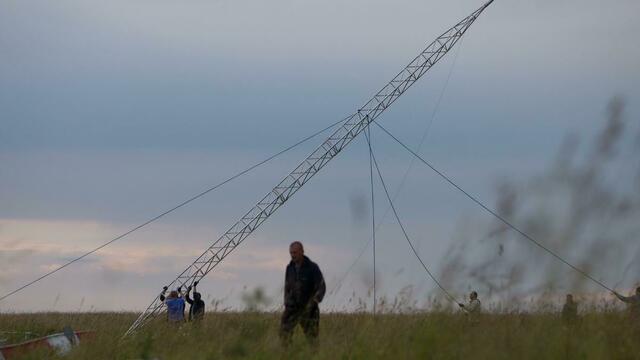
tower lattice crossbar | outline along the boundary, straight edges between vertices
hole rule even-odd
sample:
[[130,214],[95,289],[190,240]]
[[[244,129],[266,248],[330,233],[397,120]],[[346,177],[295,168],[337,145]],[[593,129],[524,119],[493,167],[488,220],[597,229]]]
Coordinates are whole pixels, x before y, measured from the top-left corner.
[[[345,120],[343,124],[239,220],[227,231],[214,242],[181,273],[166,286],[170,288],[184,287],[202,279],[220,263],[254,231],[283,205],[303,186],[331,160],[339,154],[344,148],[376,119],[403,94],[452,48],[480,15],[494,0],[490,0],[481,7],[446,31],[431,43],[363,106]],[[125,336],[135,332],[165,310],[164,305],[158,295],[130,327],[125,334]]]

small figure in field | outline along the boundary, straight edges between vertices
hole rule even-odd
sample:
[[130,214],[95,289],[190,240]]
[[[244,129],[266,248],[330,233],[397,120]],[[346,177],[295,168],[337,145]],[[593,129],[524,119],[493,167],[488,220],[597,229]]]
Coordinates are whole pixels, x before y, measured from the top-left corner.
[[181,286],[176,290],[171,291],[167,297],[164,296],[168,288],[166,285],[160,295],[160,300],[164,302],[167,307],[167,318],[170,323],[180,323],[184,321],[184,316],[185,302],[181,295]]
[[478,300],[478,295],[476,291],[472,291],[469,295],[469,304],[465,305],[461,303],[458,304],[466,313],[469,317],[470,320],[476,321],[478,316],[481,312],[481,303],[479,299]]
[[295,327],[300,324],[306,337],[310,344],[317,345],[319,333],[319,304],[323,299],[326,289],[323,276],[317,264],[304,255],[303,244],[297,241],[291,244],[289,248],[291,260],[286,269],[285,275],[284,302],[285,309],[281,318],[280,337],[283,345],[287,346],[290,342]]
[[201,294],[197,291],[196,286],[197,288],[198,281],[194,281],[193,288],[194,292],[193,294],[194,298],[192,300],[190,297],[190,292],[193,286],[189,286],[187,289],[186,298],[186,302],[190,304],[190,308],[188,318],[189,321],[197,321],[201,320],[204,316],[205,308],[205,303],[201,298]]
[[626,303],[629,304],[630,315],[633,320],[640,320],[640,287],[637,287],[634,295],[626,297],[614,291],[612,292],[617,298]]
[[565,303],[563,306],[561,316],[562,320],[567,324],[574,324],[577,319],[578,303],[574,301],[572,294],[567,294]]

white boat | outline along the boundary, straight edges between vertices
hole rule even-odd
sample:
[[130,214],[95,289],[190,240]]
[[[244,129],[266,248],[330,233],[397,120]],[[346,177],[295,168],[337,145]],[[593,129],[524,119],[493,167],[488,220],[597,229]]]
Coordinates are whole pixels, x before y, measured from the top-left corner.
[[72,348],[72,347],[80,344],[81,339],[84,340],[94,335],[95,331],[74,331],[69,328],[65,328],[64,332],[52,334],[47,336],[34,339],[15,344],[0,346],[0,360],[8,360],[24,354],[35,349],[47,348],[59,354],[67,354]]

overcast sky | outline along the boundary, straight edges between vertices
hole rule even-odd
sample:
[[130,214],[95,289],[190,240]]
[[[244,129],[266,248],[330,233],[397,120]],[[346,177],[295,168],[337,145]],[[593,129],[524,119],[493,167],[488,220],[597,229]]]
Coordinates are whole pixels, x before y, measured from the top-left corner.
[[[479,1],[284,0],[138,1],[0,1],[0,293],[7,293],[25,282],[106,241],[275,152],[356,110],[439,34],[483,4]],[[547,166],[564,136],[569,132],[588,136],[600,129],[606,105],[615,94],[625,98],[627,118],[640,118],[640,41],[639,2],[635,0],[496,0],[452,51],[383,115],[380,122],[413,147],[429,127],[428,139],[420,153],[484,201],[493,205],[496,179],[529,177]],[[240,179],[0,303],[0,310],[132,310],[144,308],[166,282],[170,281],[323,140],[319,137]],[[278,306],[290,241],[303,240],[308,255],[322,267],[330,289],[344,275],[370,236],[369,159],[362,139],[357,139],[203,281],[201,289],[207,299],[223,299],[223,306],[240,306],[242,292],[262,285]],[[427,170],[415,164],[397,200],[398,209],[426,262],[436,268],[461,218],[491,219]],[[420,300],[434,289],[411,254],[390,217],[386,218],[378,236],[378,272],[382,294],[392,297],[404,286],[413,285]],[[352,298],[366,298],[371,279],[371,255],[369,250],[348,275],[341,292],[327,296],[326,307],[354,309]],[[373,145],[393,193],[412,159],[375,129]],[[376,190],[377,214],[386,210],[382,191]],[[463,294],[467,287],[450,290]]]

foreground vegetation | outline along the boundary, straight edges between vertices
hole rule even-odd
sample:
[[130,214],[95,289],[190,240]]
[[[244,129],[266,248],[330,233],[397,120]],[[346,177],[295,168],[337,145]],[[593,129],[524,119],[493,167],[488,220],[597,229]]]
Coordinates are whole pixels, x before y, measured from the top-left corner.
[[[60,331],[67,324],[78,330],[96,330],[96,337],[73,350],[65,359],[155,359],[290,358],[344,359],[351,358],[490,359],[546,359],[555,358],[610,359],[631,359],[640,357],[640,332],[635,331],[625,312],[593,313],[583,315],[575,325],[567,326],[554,314],[506,314],[486,315],[476,324],[472,324],[461,314],[444,313],[414,314],[409,315],[387,314],[374,317],[369,314],[323,314],[321,321],[321,341],[318,349],[310,348],[298,329],[292,346],[286,350],[280,347],[278,336],[279,314],[259,313],[209,313],[201,324],[186,324],[176,330],[170,329],[161,321],[152,324],[142,332],[124,341],[120,341],[120,337],[137,315],[132,313],[72,313],[0,314],[0,330],[29,331],[42,335]],[[58,358],[55,354],[32,352],[23,359]]]

